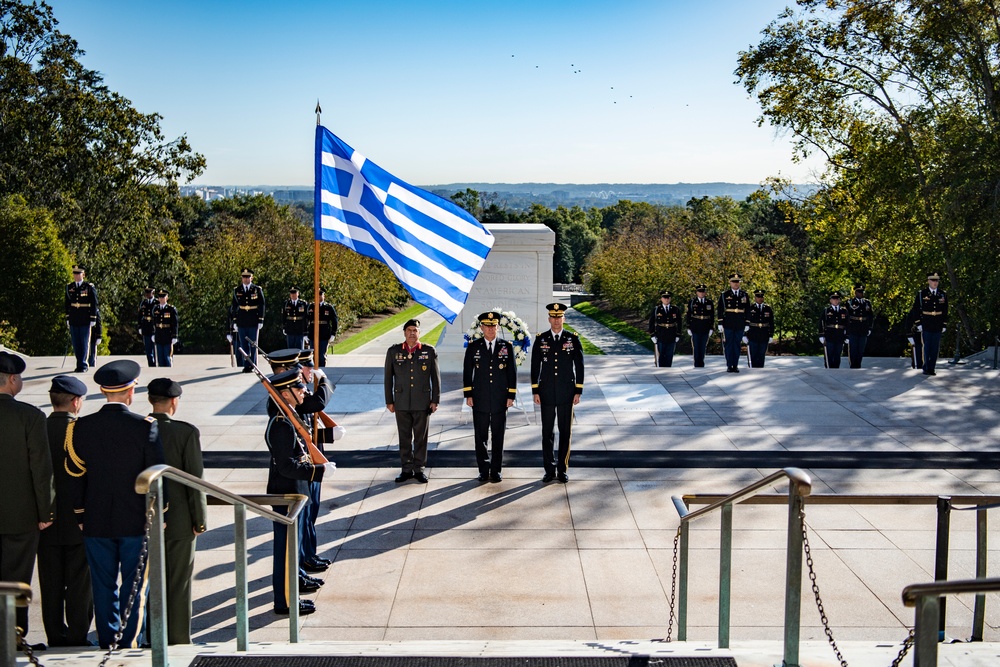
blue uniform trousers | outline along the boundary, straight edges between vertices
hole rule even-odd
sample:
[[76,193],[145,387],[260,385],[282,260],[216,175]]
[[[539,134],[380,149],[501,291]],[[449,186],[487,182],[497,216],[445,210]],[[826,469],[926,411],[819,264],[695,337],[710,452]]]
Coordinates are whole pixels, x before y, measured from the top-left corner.
[[[257,360],[257,350],[245,340],[248,338],[256,344],[258,340],[258,330],[256,326],[247,328],[241,327],[237,327],[236,338],[234,341],[235,359],[236,365],[250,368],[250,360],[255,364]],[[240,351],[241,348],[249,353],[249,360],[245,359],[243,354]]]
[[936,363],[939,353],[942,332],[931,332],[923,331],[921,337],[922,337],[923,357],[923,374],[934,374]]
[[845,339],[840,336],[833,336],[827,335],[825,338],[826,341],[825,346],[826,367],[833,369],[840,368],[843,348]]
[[744,332],[742,328],[736,329],[724,328],[724,334],[725,338],[724,345],[724,350],[727,367],[738,367],[740,362],[741,350],[741,340]]
[[72,343],[76,359],[76,370],[80,371],[88,369],[88,359],[90,348],[90,338],[92,329],[89,324],[82,326],[70,326],[70,331]]
[[315,524],[318,518],[322,485],[321,482],[310,482],[309,504],[302,510],[300,520],[302,524],[300,543],[300,562],[312,561],[317,556],[318,542]]
[[666,336],[662,337],[658,337],[656,345],[658,354],[658,367],[671,367],[676,345],[676,338],[671,335],[669,343]]
[[165,344],[156,343],[156,349],[157,365],[161,367],[168,367],[172,366],[172,346],[169,342]]
[[850,368],[861,368],[861,365],[868,337],[867,335],[849,334],[847,337],[849,354]]
[[[555,472],[567,473],[570,455],[572,419],[574,406],[571,402],[559,404],[542,402],[541,407],[543,467],[547,475]],[[554,428],[558,421],[559,438],[557,454],[557,460],[553,456],[555,447]]]
[[[92,580],[95,626],[101,648],[109,648],[115,635],[121,628],[122,616],[130,596],[143,543],[143,535],[117,538],[84,537],[84,541]],[[148,591],[147,568],[144,564],[139,588],[119,644],[123,648],[139,648],[144,640],[145,618],[145,602]],[[119,572],[122,580],[119,588],[118,582]]]
[[289,348],[299,349],[303,349],[304,345],[304,335],[292,335],[286,334],[286,347]]
[[142,335],[145,353],[147,361],[149,367],[156,367],[155,343],[152,335]]
[[748,349],[751,367],[756,368],[762,368],[765,364],[766,353],[768,346],[768,342],[756,342],[751,339],[748,343]]
[[709,333],[700,333],[692,332],[692,340],[694,363],[694,367],[704,367],[707,347],[709,337]]
[[[288,530],[290,526],[277,522],[273,522],[273,552],[272,585],[274,600],[274,608],[285,609],[289,608],[288,599],[286,563]],[[300,513],[298,523],[298,536],[301,543],[304,514]],[[273,506],[272,509],[277,513],[287,515],[288,511],[288,506]],[[292,578],[292,585],[298,586],[298,576],[304,573],[300,570]]]

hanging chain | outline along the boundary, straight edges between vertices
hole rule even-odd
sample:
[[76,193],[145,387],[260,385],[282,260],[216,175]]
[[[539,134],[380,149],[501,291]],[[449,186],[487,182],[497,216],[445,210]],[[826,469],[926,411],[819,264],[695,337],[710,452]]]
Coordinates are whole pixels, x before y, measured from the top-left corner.
[[914,643],[915,639],[915,629],[910,629],[907,637],[903,642],[902,646],[897,656],[891,664],[891,667],[898,667]]
[[[99,667],[104,667],[112,654],[118,650],[118,645],[123,635],[138,595],[139,587],[144,580],[143,573],[148,553],[149,537],[154,513],[155,495],[150,494],[147,509],[143,540],[137,567],[133,577],[132,585],[127,605],[122,615],[119,629],[115,634],[112,642],[107,652],[99,664]],[[141,632],[141,628],[137,628],[136,633]]]
[[672,634],[675,617],[675,607],[678,567],[678,563],[679,541],[682,529],[678,526],[673,542],[672,572],[671,581],[671,590],[668,603],[669,607],[668,625],[666,637],[664,641],[668,643],[672,641]]
[[42,667],[42,666],[34,652],[31,645],[27,641],[23,633],[24,632],[21,627],[15,625],[16,643],[19,648],[25,653],[30,663],[36,667]]

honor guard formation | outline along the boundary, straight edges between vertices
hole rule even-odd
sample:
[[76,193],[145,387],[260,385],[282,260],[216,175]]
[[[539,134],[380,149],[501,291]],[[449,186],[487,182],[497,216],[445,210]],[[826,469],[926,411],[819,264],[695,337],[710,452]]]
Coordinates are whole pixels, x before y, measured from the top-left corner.
[[[37,559],[43,623],[49,646],[87,646],[92,623],[100,646],[143,646],[147,581],[140,563],[149,511],[133,487],[138,473],[163,462],[198,478],[204,471],[198,427],[175,418],[184,391],[179,383],[163,376],[148,382],[149,416],[131,411],[141,367],[132,360],[107,362],[92,375],[106,402],[97,412],[79,418],[88,391],[84,382],[65,374],[51,378],[49,416],[17,399],[26,365],[22,357],[0,350],[0,428],[3,432],[0,496],[7,511],[0,514],[0,580],[30,583]],[[273,523],[273,612],[289,614],[289,581],[297,582],[300,595],[318,591],[331,561],[320,556],[316,527],[323,481],[337,470],[323,449],[345,433],[324,411],[335,390],[322,369],[338,328],[337,312],[320,288],[318,304],[299,299],[299,289],[292,287],[280,313],[287,348],[264,354],[273,374],[267,377],[257,367],[257,339],[265,317],[265,297],[251,270],[244,268],[228,309],[227,338],[244,373],[256,373],[269,394],[264,438],[269,454],[267,494],[302,494],[310,499],[299,520],[299,571],[288,576],[286,524]],[[694,367],[705,367],[708,340],[715,330],[720,335],[728,372],[738,373],[744,344],[749,368],[762,368],[776,331],[775,315],[762,290],[744,291],[740,274],[731,273],[728,288],[713,303],[705,284],[697,284],[685,310],[674,304],[672,292],[663,290],[647,321],[657,367],[671,368],[683,325],[692,343]],[[542,483],[568,482],[574,407],[580,403],[584,385],[584,359],[580,336],[564,327],[567,305],[547,304],[548,326],[530,345],[531,395],[541,414]],[[497,334],[509,321],[499,312],[487,311],[476,318],[482,336],[471,339],[464,353],[462,393],[472,413],[478,482],[501,483],[507,411],[517,402],[517,358],[514,345]],[[420,341],[421,321],[412,318],[403,325],[403,341],[387,348],[384,365],[384,403],[398,425],[400,472],[394,481],[427,483],[429,420],[441,401],[441,376],[436,348]],[[173,481],[166,481],[165,520],[168,644],[191,643],[191,586],[197,537],[207,529],[205,495]],[[832,291],[817,323],[826,368],[839,369],[846,345],[850,368],[861,368],[875,313],[862,284],[855,284],[852,299]],[[935,271],[915,297],[906,322],[913,367],[933,376],[949,306]],[[73,266],[74,281],[66,287],[66,317],[79,373],[93,367],[101,330],[97,290],[81,266]],[[135,314],[148,366],[170,366],[179,335],[178,313],[165,289],[146,288]],[[27,633],[27,609],[17,608],[16,624]],[[301,615],[316,611],[311,600],[298,601]]]

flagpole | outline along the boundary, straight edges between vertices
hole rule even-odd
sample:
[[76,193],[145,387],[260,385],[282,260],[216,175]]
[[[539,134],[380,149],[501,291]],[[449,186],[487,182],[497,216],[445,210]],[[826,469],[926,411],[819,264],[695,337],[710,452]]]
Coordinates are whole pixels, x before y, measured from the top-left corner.
[[[314,239],[314,319],[313,323],[314,365],[318,369],[320,366],[319,334],[320,324],[320,243],[319,239]],[[317,127],[321,125],[321,114],[322,112],[319,101],[318,99],[315,110]],[[314,187],[319,188],[321,183],[316,183]],[[315,211],[314,215],[319,215],[319,211]]]

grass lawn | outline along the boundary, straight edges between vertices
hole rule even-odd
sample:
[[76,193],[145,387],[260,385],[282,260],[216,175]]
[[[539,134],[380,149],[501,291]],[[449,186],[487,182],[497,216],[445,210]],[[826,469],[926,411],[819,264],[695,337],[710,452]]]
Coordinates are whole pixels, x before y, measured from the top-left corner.
[[579,336],[583,349],[583,353],[586,355],[605,355],[604,351],[599,348],[568,324],[563,324],[565,330],[575,333]]
[[648,333],[616,317],[612,314],[599,308],[588,302],[583,302],[573,306],[577,311],[585,315],[651,351],[653,350],[653,344]]
[[436,346],[447,322],[443,321],[434,328],[420,337],[420,342],[426,344]]
[[408,308],[378,322],[369,327],[351,335],[344,342],[337,341],[334,347],[334,353],[338,355],[349,353],[384,334],[401,327],[408,319],[415,318],[427,310],[425,306],[416,304]]

